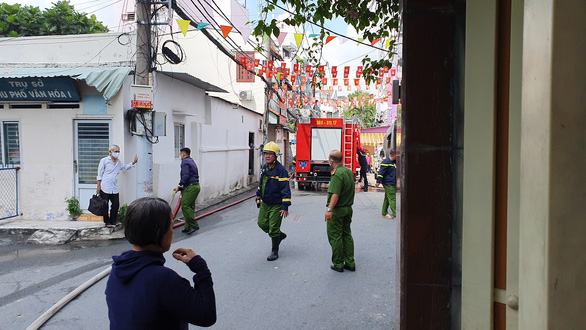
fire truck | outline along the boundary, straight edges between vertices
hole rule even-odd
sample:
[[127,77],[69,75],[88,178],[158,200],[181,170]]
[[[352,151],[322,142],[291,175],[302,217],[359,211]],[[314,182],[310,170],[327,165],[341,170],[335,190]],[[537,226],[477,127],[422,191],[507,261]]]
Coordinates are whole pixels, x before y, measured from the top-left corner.
[[357,146],[359,143],[360,132],[356,122],[351,120],[346,120],[342,118],[312,118],[304,123],[300,121],[297,125],[296,160],[296,179],[299,189],[306,189],[321,183],[326,183],[330,181],[332,168],[330,167],[328,162],[329,154],[332,150],[336,149],[341,151],[343,155],[343,164],[352,170],[355,175],[360,171],[357,154]]

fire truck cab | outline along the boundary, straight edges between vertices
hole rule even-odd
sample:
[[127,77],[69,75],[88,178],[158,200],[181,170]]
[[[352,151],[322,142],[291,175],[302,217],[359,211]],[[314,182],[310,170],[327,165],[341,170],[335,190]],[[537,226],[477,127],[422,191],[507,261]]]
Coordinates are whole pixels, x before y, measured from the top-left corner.
[[343,155],[343,164],[352,170],[356,174],[360,171],[357,154],[357,146],[359,143],[360,132],[357,124],[351,120],[345,120],[342,118],[311,118],[307,123],[297,123],[296,166],[296,179],[299,189],[307,188],[318,183],[325,183],[330,181],[331,173],[332,169],[329,164],[328,160],[330,152],[335,149],[340,150]]

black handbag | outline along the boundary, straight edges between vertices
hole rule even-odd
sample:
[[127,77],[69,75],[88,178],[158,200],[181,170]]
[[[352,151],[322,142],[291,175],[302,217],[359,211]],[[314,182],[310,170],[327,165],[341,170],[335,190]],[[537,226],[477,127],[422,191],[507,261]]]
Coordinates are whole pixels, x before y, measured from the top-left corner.
[[95,215],[101,216],[105,214],[107,212],[108,202],[107,200],[103,199],[98,195],[94,195],[90,198],[88,210]]

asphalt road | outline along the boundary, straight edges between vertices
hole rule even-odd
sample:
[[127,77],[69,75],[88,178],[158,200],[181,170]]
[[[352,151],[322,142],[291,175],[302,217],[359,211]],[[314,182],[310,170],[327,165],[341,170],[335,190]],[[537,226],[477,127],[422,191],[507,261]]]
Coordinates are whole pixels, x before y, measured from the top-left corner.
[[[289,217],[283,221],[282,229],[289,236],[282,242],[278,260],[271,262],[265,261],[270,252],[270,238],[256,226],[257,207],[252,199],[199,220],[201,229],[192,236],[187,236],[176,229],[172,250],[178,247],[191,247],[206,260],[213,276],[216,296],[218,320],[213,328],[221,329],[398,329],[397,232],[399,222],[380,217],[383,192],[356,192],[352,227],[355,245],[356,272],[337,273],[329,269],[331,252],[326,235],[326,226],[323,219],[326,197],[325,192],[310,192],[294,190]],[[0,329],[24,329],[46,310],[78,286],[111,264],[111,257],[131,248],[126,241],[77,243],[54,247],[43,247],[20,244],[7,244],[9,238],[0,237]],[[105,278],[79,296],[49,320],[42,329],[105,329],[109,327],[104,293],[106,282]],[[166,265],[191,280],[192,274],[187,267],[166,253]],[[246,197],[249,193],[226,202]]]

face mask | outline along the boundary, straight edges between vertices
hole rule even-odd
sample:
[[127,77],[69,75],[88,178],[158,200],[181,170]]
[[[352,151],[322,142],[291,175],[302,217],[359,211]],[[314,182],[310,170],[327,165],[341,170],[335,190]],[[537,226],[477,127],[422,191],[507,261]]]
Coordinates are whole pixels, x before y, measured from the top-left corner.
[[112,156],[116,159],[118,159],[119,155],[119,153],[112,153]]

